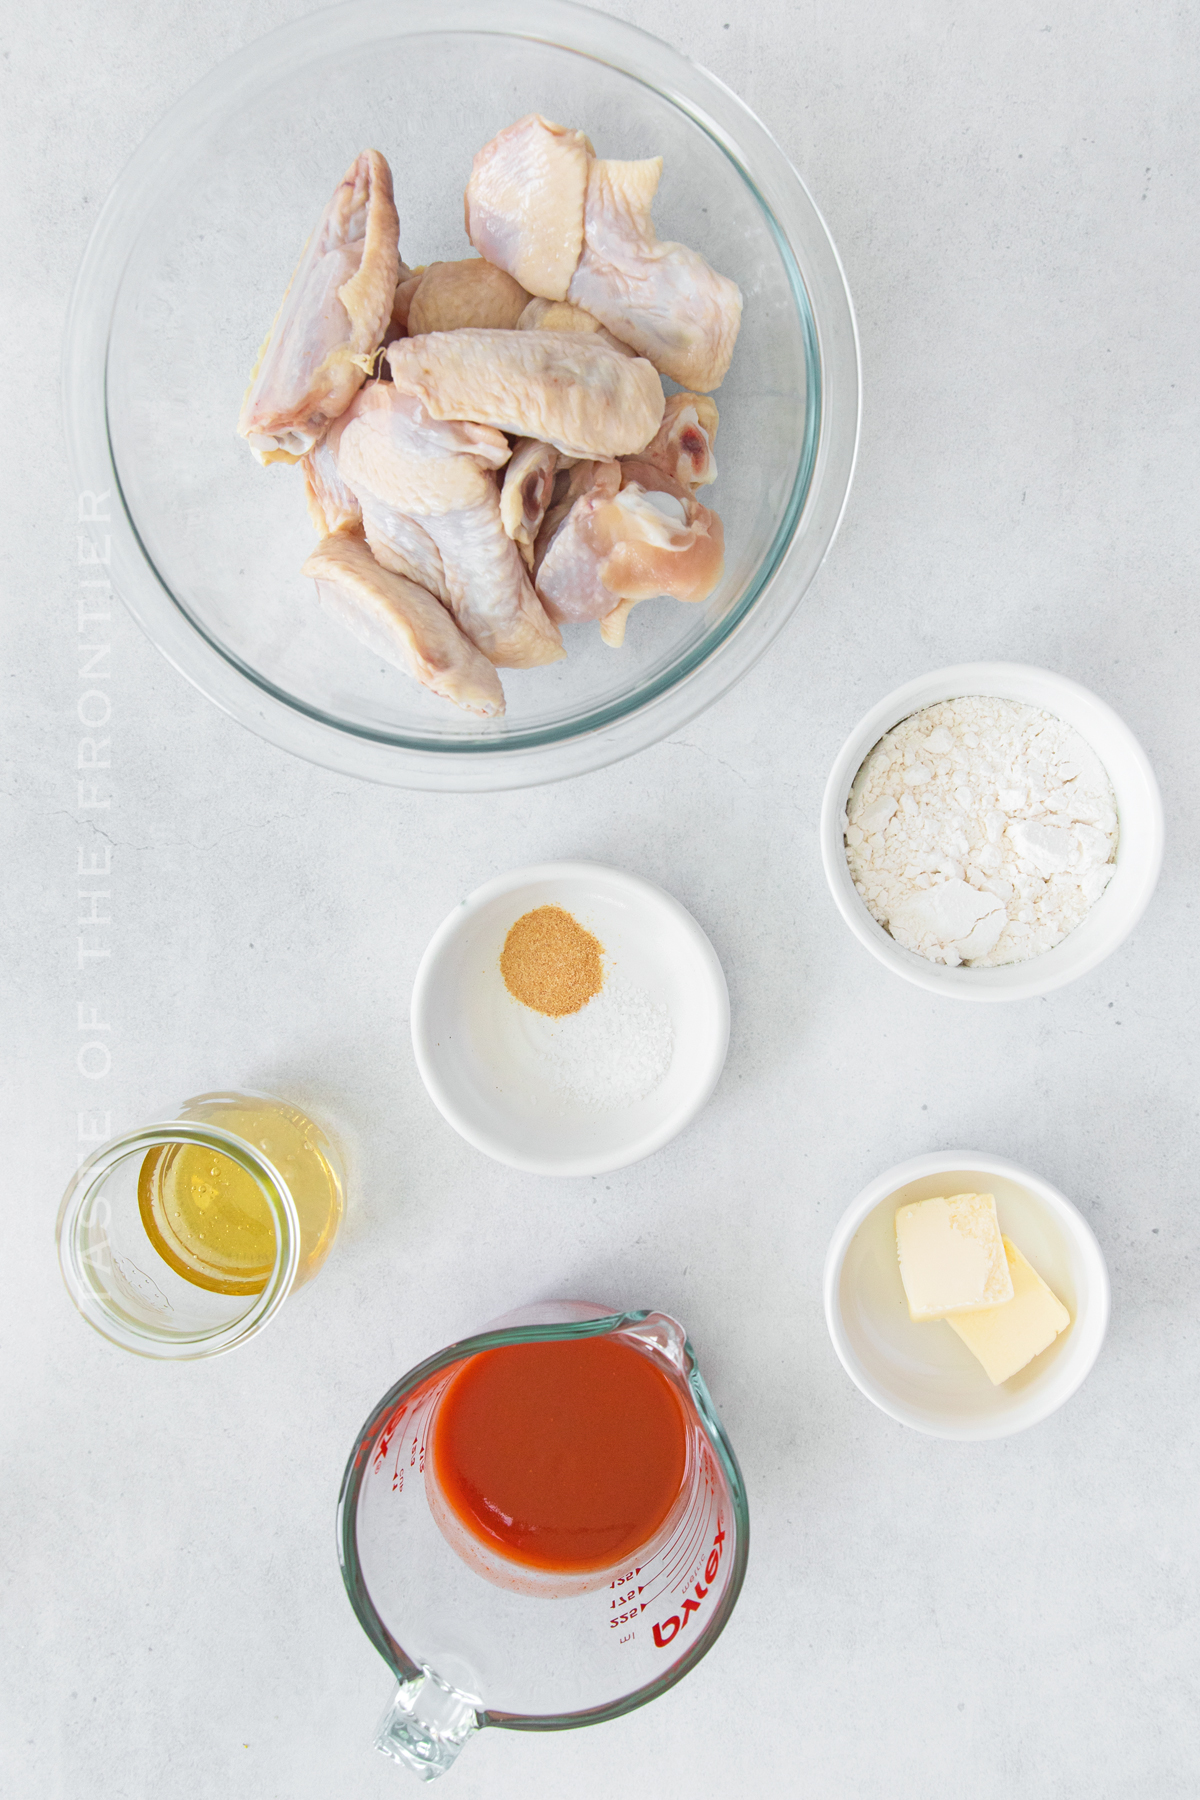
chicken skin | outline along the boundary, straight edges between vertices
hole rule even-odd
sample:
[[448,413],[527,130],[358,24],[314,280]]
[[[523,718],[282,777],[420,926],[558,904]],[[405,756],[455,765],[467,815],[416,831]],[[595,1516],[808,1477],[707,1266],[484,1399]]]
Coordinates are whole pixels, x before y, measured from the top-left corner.
[[381,567],[404,576],[430,591],[445,605],[450,606],[450,594],[440,552],[436,544],[420,523],[381,501],[364,487],[362,505],[362,527],[372,553]]
[[502,523],[507,534],[516,543],[527,566],[532,568],[535,542],[553,493],[556,473],[561,462],[560,453],[552,446],[531,438],[522,438],[517,441],[504,473],[500,502]]
[[502,716],[505,706],[502,687],[493,665],[461,632],[448,611],[424,588],[379,566],[361,536],[347,530],[325,537],[305,563],[302,571],[315,581],[319,598],[326,609],[378,655],[409,674],[422,685],[468,711],[487,718]]
[[355,160],[332,197],[304,251],[252,373],[237,428],[261,463],[299,461],[321,439],[331,422],[344,412],[367,376],[389,323],[399,277],[398,225],[389,166],[378,152],[368,149]]
[[533,294],[551,301],[566,300],[593,316],[617,338],[682,385],[707,393],[719,385],[728,369],[740,323],[742,296],[733,282],[715,272],[699,254],[678,243],[657,241],[650,208],[661,176],[662,160],[610,161],[596,158],[584,136],[530,114],[497,136],[476,156],[466,193],[467,233],[480,253],[509,272]]
[[306,481],[306,500],[310,518],[319,538],[344,530],[359,528],[362,520],[362,510],[358,500],[340,475],[337,464],[336,442],[331,431],[302,460],[301,465]]
[[344,467],[348,444],[355,443],[359,460],[373,452],[433,466],[459,455],[470,456],[485,468],[498,469],[508,461],[511,449],[503,433],[489,424],[473,422],[465,418],[440,419],[431,414],[416,397],[406,395],[392,382],[374,379],[365,385],[331,435],[343,478],[351,481]]
[[624,600],[638,601],[664,595],[695,603],[709,597],[724,570],[724,543],[722,521],[679,484],[649,463],[627,458],[621,465],[621,490],[617,504],[625,516],[619,526],[613,520],[614,545],[604,569],[606,584]]
[[514,329],[530,301],[529,293],[505,271],[478,257],[456,262],[432,262],[425,271],[410,301],[406,321],[406,335],[416,336],[433,331],[449,331],[472,327]]
[[475,156],[465,195],[466,231],[473,246],[490,262],[505,270],[532,294],[564,301],[582,250],[585,199],[592,148],[585,135],[529,114],[504,130]]
[[418,399],[433,419],[445,420],[475,419],[519,437],[534,437],[574,457],[614,457],[638,451],[654,437],[662,420],[664,401],[660,378],[645,358],[624,358],[593,334],[574,332],[463,330],[401,339],[389,346],[387,356],[396,389]]
[[667,400],[662,423],[657,434],[640,454],[639,460],[650,463],[691,491],[717,480],[717,468],[712,448],[718,425],[718,410],[711,397],[683,392],[672,395]]
[[380,566],[412,580],[448,604],[449,597],[439,551],[418,523],[397,513],[364,488],[362,502],[342,476],[338,461],[342,433],[364,406],[369,406],[376,386],[370,383],[301,462],[306,480],[308,511],[319,537],[350,529],[361,531]]
[[621,598],[605,585],[602,572],[609,542],[597,528],[597,514],[618,496],[621,484],[621,464],[613,461],[577,465],[574,479],[556,509],[557,517],[551,517],[537,565],[536,586],[550,615],[560,622],[573,623],[602,618],[613,610]]
[[517,328],[523,330],[574,331],[594,334],[623,356],[631,357],[637,354],[630,346],[621,342],[585,310],[568,302],[555,302],[536,296],[528,302],[517,321]]
[[360,500],[380,553],[396,526],[387,513],[414,520],[436,547],[441,561],[447,604],[467,637],[497,666],[527,667],[559,660],[564,654],[558,629],[548,618],[530,582],[517,547],[504,531],[494,470],[509,459],[509,447],[502,433],[489,425],[431,418],[421,401],[380,380],[364,388],[338,438],[338,472]]
[[385,329],[383,342],[387,344],[408,334],[408,322],[412,301],[423,279],[425,270],[410,271],[402,262],[400,279],[394,294],[389,321]]
[[[555,478],[551,498],[535,543],[534,562],[535,577],[550,545],[577,500],[591,491],[597,480],[597,472],[604,464],[593,460],[584,460],[565,466],[561,464]],[[613,467],[617,468],[619,477],[619,463],[613,463]]]
[[597,317],[609,330],[681,385],[707,392],[719,386],[728,369],[740,324],[742,301],[736,284],[715,272],[699,254],[678,243],[657,241],[650,208],[662,172],[662,158],[643,161],[592,161],[586,200],[584,249],[568,290],[568,299]]
[[602,621],[602,637],[615,647],[623,642],[625,621],[634,603],[660,595],[696,602],[710,595],[724,567],[723,534],[720,521],[680,484],[649,463],[628,460],[577,466],[565,495],[548,516],[537,547],[536,584],[550,615],[561,622]]

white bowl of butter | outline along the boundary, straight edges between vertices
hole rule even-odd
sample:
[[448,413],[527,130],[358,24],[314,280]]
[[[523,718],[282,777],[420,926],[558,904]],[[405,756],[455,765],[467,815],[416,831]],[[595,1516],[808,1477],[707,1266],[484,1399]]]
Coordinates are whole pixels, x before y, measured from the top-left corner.
[[[865,1395],[895,1420],[932,1435],[964,1441],[1006,1436],[1044,1420],[1076,1391],[1099,1356],[1110,1310],[1109,1280],[1102,1252],[1085,1218],[1057,1188],[1018,1164],[980,1153],[959,1151],[916,1158],[880,1174],[853,1202],[836,1228],[826,1259],[823,1287],[826,1318],[833,1345],[847,1373]],[[1066,1310],[1070,1319],[1050,1343],[1008,1378],[994,1383],[978,1356],[945,1319],[913,1319],[897,1253],[896,1213],[915,1202],[966,1195],[993,1195],[1000,1231]],[[1002,1329],[1009,1325],[998,1307],[992,1315]],[[1022,1308],[1012,1314],[1014,1332]]]

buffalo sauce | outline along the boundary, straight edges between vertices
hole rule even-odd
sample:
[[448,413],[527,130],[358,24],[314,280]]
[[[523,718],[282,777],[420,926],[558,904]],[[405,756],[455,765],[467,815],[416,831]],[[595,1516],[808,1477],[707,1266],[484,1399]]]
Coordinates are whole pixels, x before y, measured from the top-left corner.
[[688,1433],[682,1406],[670,1381],[644,1353],[610,1336],[512,1345],[476,1354],[455,1374],[439,1403],[429,1442],[435,1480],[452,1510],[468,1533],[509,1560],[549,1572],[578,1573],[601,1570],[633,1556],[654,1537],[667,1518],[684,1484]]

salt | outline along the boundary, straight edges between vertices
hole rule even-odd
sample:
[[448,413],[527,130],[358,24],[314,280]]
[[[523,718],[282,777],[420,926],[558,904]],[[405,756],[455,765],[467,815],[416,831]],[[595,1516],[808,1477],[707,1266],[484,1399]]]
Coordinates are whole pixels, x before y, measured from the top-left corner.
[[671,1067],[675,1037],[668,1012],[639,988],[609,973],[599,994],[574,1013],[557,1020],[545,1032],[542,1045],[535,1051],[550,1087],[564,1098],[599,1111],[635,1103],[658,1087]]

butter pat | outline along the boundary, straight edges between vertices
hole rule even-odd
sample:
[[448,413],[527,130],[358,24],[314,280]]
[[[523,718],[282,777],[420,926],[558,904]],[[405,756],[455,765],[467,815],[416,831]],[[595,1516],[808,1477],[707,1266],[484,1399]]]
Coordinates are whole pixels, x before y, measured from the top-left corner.
[[994,1307],[1013,1298],[1014,1294],[992,1194],[966,1194],[905,1204],[896,1211],[895,1224],[900,1273],[913,1321],[941,1319],[949,1313]]
[[948,1314],[946,1320],[982,1364],[994,1386],[1004,1382],[1044,1351],[1071,1322],[1068,1311],[1007,1236],[1002,1239],[1014,1293],[1012,1301],[986,1309]]

